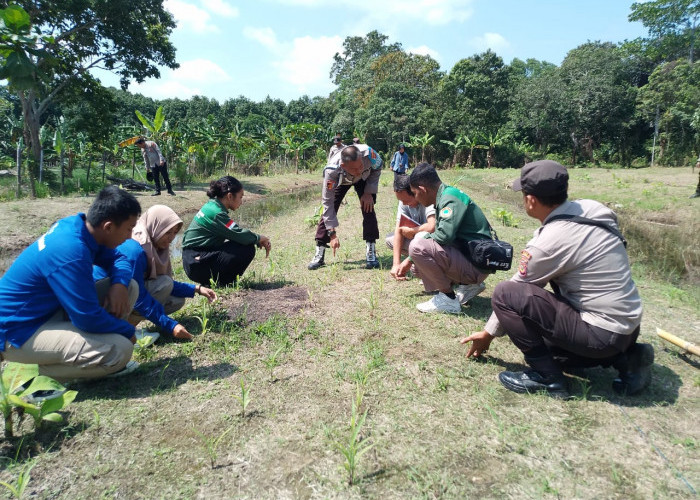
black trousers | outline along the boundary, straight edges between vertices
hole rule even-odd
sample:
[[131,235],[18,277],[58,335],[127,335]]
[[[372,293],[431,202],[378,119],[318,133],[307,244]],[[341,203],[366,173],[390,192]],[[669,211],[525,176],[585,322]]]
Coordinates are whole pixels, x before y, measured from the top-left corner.
[[[376,213],[373,208],[369,213],[362,210],[363,220],[363,240],[374,242],[379,238],[379,233]],[[317,231],[315,237],[317,245],[322,246],[327,246],[330,241],[323,218],[321,218],[317,227]],[[340,185],[335,188],[334,199],[334,206],[336,215],[342,201],[349,190],[351,185]],[[363,195],[366,185],[366,180],[361,180],[352,185],[356,192],[359,198]],[[373,200],[376,205],[376,194],[372,194]]]
[[591,325],[582,320],[579,312],[575,309],[563,298],[535,285],[510,281],[505,281],[497,285],[492,296],[492,308],[502,326],[515,345],[527,356],[540,356],[548,353],[568,366],[610,366],[620,354],[624,352],[635,343],[639,334],[639,327],[630,335],[617,334]]
[[210,286],[212,280],[219,286],[225,286],[234,283],[244,272],[252,261],[255,255],[255,245],[241,245],[232,241],[228,241],[216,249],[183,249],[182,258],[184,270],[191,280],[205,286]]
[[153,176],[156,192],[161,192],[160,175],[162,175],[166,190],[169,192],[172,191],[171,183],[169,177],[167,166],[167,162],[165,162],[161,165],[157,165],[152,167]]

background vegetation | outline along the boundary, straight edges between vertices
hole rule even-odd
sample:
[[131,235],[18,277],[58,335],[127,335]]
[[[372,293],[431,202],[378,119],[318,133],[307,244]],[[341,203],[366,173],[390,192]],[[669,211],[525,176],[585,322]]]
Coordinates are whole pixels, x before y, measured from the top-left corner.
[[[545,61],[515,59],[508,64],[492,51],[467,56],[445,71],[431,57],[412,54],[377,31],[345,39],[343,52],[336,54],[330,75],[337,87],[329,96],[303,97],[286,103],[270,97],[258,103],[241,96],[221,102],[205,97],[155,100],[119,89],[102,87],[89,73],[90,67],[105,66],[122,75],[122,84],[158,75],[158,66],[177,67],[174,50],[167,38],[174,23],[160,0],[150,0],[135,6],[126,1],[42,2],[42,10],[27,0],[7,6],[0,36],[0,76],[8,79],[9,85],[0,89],[0,159],[8,168],[18,163],[27,167],[14,195],[26,190],[37,197],[61,191],[92,190],[103,181],[104,171],[139,177],[140,159],[134,148],[117,148],[119,141],[139,133],[154,137],[167,155],[175,178],[181,183],[208,178],[220,170],[257,174],[315,168],[323,164],[332,137],[339,132],[347,143],[356,136],[388,156],[400,142],[408,143],[412,161],[428,160],[440,166],[517,167],[530,160],[546,157],[571,165],[642,167],[652,163],[669,166],[690,165],[700,152],[700,64],[694,61],[700,5],[695,0],[657,0],[632,4],[629,20],[642,22],[649,30],[648,38],[622,42],[592,41],[570,50],[560,67]],[[157,130],[144,125],[135,112],[152,121],[160,107],[162,120]],[[134,43],[140,46],[138,59],[129,50]],[[26,16],[21,15],[15,5],[24,7]]]

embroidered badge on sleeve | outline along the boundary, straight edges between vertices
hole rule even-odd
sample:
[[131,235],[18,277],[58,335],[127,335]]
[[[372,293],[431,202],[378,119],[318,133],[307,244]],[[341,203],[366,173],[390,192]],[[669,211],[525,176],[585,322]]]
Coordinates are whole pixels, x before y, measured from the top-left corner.
[[232,219],[228,219],[230,220],[225,224],[225,228],[230,229],[237,225],[236,224]]
[[441,218],[445,219],[449,219],[451,216],[453,212],[451,208],[449,207],[444,207],[440,212],[440,214]]
[[522,250],[518,270],[520,276],[526,276],[527,272],[528,263],[532,256],[530,253],[525,250]]
[[334,181],[329,179],[326,183],[326,189],[329,190],[333,190],[335,187],[335,183]]

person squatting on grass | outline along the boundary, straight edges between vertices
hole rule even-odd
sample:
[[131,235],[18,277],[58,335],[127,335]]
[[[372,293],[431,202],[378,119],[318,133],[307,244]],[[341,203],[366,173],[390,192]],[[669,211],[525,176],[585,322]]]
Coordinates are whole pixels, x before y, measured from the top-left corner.
[[235,211],[241,206],[244,193],[243,185],[233,176],[225,176],[217,180],[211,181],[207,194],[210,199],[196,214],[184,235],[182,260],[184,269],[188,277],[201,285],[209,285],[212,281],[219,286],[230,285],[237,281],[255,257],[255,247],[264,248],[268,257],[271,249],[271,243],[269,238],[238,226],[228,215],[228,210]]
[[172,188],[168,173],[167,162],[163,156],[157,144],[153,141],[146,141],[142,136],[134,143],[142,150],[142,154],[147,171],[152,173],[155,186],[155,191],[151,196],[157,196],[161,194],[160,176],[162,175],[166,190],[172,196],[176,196]]
[[[184,306],[186,297],[193,297],[196,293],[205,297],[211,302],[218,298],[214,291],[199,284],[195,285],[174,281],[169,246],[183,226],[183,222],[172,209],[164,205],[154,205],[140,217],[129,238],[116,249],[126,257],[133,269],[133,278],[139,286],[139,294],[128,321],[135,326],[144,319],[149,320],[164,331],[171,333],[174,337],[182,339],[192,339],[191,335],[184,326],[168,316]],[[93,269],[93,276],[96,281],[107,276],[108,270],[97,265]],[[136,335],[148,335],[155,341],[159,335],[155,332],[143,333],[137,330]]]
[[463,192],[456,188],[442,183],[434,167],[426,163],[420,163],[409,176],[410,187],[417,201],[424,206],[434,205],[436,212],[435,232],[416,236],[409,245],[409,260],[402,262],[397,271],[398,276],[405,275],[412,263],[423,282],[426,291],[439,291],[429,301],[417,304],[417,308],[422,312],[441,312],[459,314],[462,306],[485,289],[484,281],[490,273],[473,265],[463,252],[468,252],[467,243],[472,240],[491,239],[490,226],[480,208]]
[[[482,331],[462,339],[462,343],[471,342],[466,357],[477,357],[487,350],[495,337],[506,334],[522,352],[531,370],[514,372],[504,371],[499,376],[500,382],[508,389],[519,393],[545,391],[556,397],[569,397],[562,369],[577,369],[601,365],[618,369],[619,375],[612,386],[619,393],[636,394],[650,383],[654,352],[651,345],[637,343],[642,315],[642,303],[632,277],[624,240],[618,229],[616,214],[600,203],[592,200],[567,201],[568,175],[566,168],[550,159],[526,164],[512,186],[515,191],[522,190],[525,209],[529,216],[543,223],[522,252],[517,272],[511,279],[497,284],[492,297],[493,313]],[[554,293],[543,289],[549,282]]]
[[325,250],[330,243],[334,255],[341,244],[336,232],[338,225],[337,212],[342,201],[350,188],[353,186],[359,198],[363,217],[363,238],[366,243],[366,268],[370,269],[379,267],[375,245],[379,233],[376,214],[374,208],[382,164],[382,160],[372,148],[365,144],[357,144],[344,147],[330,159],[323,173],[324,177],[322,194],[323,214],[318,224],[315,237],[316,243],[316,252],[308,266],[308,270],[315,270],[324,265]]
[[[124,369],[131,358],[135,340],[134,327],[126,320],[138,296],[138,286],[132,279],[132,269],[127,259],[115,249],[130,236],[142,209],[133,195],[114,186],[109,186],[100,191],[86,215],[81,213],[60,220],[35,242],[23,251],[0,280],[0,348],[4,360],[39,365],[39,373],[63,382],[74,379],[86,379],[103,377]],[[92,279],[93,263],[108,270],[106,278],[96,283]]]
[[[411,190],[408,175],[398,174],[394,178],[394,192],[399,202],[397,210],[396,225],[394,233],[388,235],[385,241],[387,245],[393,252],[393,261],[390,273],[395,280],[406,280],[406,274],[399,274],[399,270],[402,263],[401,257],[406,255],[405,264],[408,260],[409,244],[419,232],[433,233],[435,226],[435,209],[433,205],[426,207],[419,203]],[[410,268],[410,261],[403,268]]]

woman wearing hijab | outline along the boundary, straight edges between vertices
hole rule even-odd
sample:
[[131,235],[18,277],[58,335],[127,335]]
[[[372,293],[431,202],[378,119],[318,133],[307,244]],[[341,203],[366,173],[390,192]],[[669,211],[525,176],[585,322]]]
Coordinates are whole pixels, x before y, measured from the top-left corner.
[[[197,294],[207,297],[210,302],[214,301],[217,297],[214,291],[199,284],[195,285],[174,281],[170,256],[170,244],[183,226],[183,222],[173,210],[163,205],[154,205],[141,216],[132,232],[132,237],[116,248],[129,259],[133,268],[133,279],[139,284],[139,295],[128,321],[135,325],[146,318],[164,331],[171,332],[174,337],[182,339],[192,339],[191,335],[184,326],[178,323],[167,315],[183,308],[186,297],[193,297]],[[106,276],[105,270],[96,266],[94,274],[96,280]],[[151,332],[146,334],[155,340],[158,335]]]
[[229,210],[234,211],[241,206],[244,193],[241,183],[233,176],[226,176],[211,182],[207,194],[210,199],[198,212],[185,232],[182,245],[183,251],[183,266],[188,278],[203,285],[214,282],[221,286],[232,284],[241,276],[255,256],[255,247],[264,248],[268,257],[271,247],[270,239],[238,226],[229,216]]

